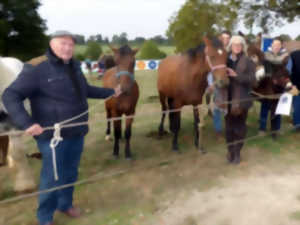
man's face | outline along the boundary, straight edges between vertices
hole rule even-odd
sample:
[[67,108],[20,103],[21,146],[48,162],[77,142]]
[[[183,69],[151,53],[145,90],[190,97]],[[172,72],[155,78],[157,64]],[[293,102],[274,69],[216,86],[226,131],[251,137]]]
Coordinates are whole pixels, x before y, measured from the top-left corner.
[[56,55],[64,61],[68,61],[72,58],[74,50],[75,45],[74,41],[71,37],[67,36],[62,36],[64,37],[57,37],[52,39],[50,43],[51,48]]
[[225,49],[228,45],[230,40],[230,35],[229,35],[225,33],[224,32],[221,36],[221,40],[223,44],[223,45]]
[[280,50],[282,47],[282,45],[280,41],[278,40],[274,40],[272,44],[272,52],[276,54],[278,54]]

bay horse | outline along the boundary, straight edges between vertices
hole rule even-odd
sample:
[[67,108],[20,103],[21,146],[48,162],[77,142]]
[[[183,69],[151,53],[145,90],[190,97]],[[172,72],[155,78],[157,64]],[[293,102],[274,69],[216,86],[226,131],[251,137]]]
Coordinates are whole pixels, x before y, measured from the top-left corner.
[[[111,131],[111,123],[110,119],[114,119],[123,115],[127,116],[126,120],[125,137],[126,141],[125,150],[125,157],[130,160],[132,157],[130,146],[131,130],[133,118],[129,117],[135,115],[135,110],[139,96],[139,88],[137,83],[134,77],[135,56],[139,49],[132,49],[127,45],[118,48],[111,47],[114,54],[114,59],[116,66],[106,71],[102,79],[104,87],[109,88],[114,88],[120,84],[122,93],[119,97],[113,97],[107,100],[105,104],[106,108],[106,113],[108,121],[107,123],[106,138],[108,141]],[[116,159],[119,155],[119,141],[122,136],[121,120],[113,120],[114,130],[114,144],[113,155]]]
[[200,125],[200,133],[198,125],[200,124],[199,113],[197,106],[202,104],[202,98],[207,86],[207,76],[210,71],[214,74],[215,85],[222,87],[227,85],[229,81],[227,76],[226,65],[227,54],[221,42],[217,39],[210,40],[206,37],[203,38],[205,44],[202,44],[196,48],[190,49],[187,53],[180,55],[170,56],[161,61],[158,70],[158,75],[157,86],[161,105],[162,113],[161,121],[159,127],[159,136],[163,135],[164,131],[164,122],[166,114],[165,110],[177,110],[174,112],[169,112],[169,120],[170,130],[173,134],[172,149],[174,151],[179,151],[178,142],[178,135],[180,128],[180,110],[183,106],[188,105],[194,106],[193,112],[194,114],[194,129],[195,135],[194,144],[200,151],[204,153],[202,137],[202,131]]

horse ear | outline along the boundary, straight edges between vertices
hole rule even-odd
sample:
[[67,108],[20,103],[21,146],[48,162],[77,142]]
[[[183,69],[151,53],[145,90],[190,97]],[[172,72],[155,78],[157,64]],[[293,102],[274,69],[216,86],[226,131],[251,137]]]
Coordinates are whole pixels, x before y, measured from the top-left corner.
[[135,54],[136,56],[136,54],[139,50],[139,48],[137,48],[133,49],[134,56]]
[[111,45],[108,45],[109,47],[113,52],[115,55],[118,51],[119,50]]

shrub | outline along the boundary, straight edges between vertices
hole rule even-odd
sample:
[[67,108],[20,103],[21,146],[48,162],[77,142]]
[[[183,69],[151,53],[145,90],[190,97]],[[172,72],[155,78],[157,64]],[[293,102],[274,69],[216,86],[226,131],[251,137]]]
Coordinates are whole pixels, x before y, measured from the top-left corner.
[[150,40],[150,41],[145,41],[140,51],[139,59],[160,59],[166,57],[166,53],[160,50],[159,49],[156,43]]
[[89,41],[87,45],[87,48],[85,52],[85,57],[86,57],[92,60],[98,60],[99,57],[102,53],[102,49],[101,47],[97,42],[93,41]]

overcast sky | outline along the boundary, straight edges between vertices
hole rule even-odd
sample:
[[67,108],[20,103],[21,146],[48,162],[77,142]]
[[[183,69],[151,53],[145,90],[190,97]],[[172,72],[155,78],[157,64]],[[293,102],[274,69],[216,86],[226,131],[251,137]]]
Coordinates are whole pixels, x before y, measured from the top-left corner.
[[[39,10],[41,17],[47,21],[48,34],[60,29],[68,30],[74,33],[86,35],[86,37],[100,33],[104,36],[111,38],[113,34],[119,34],[123,32],[127,33],[130,40],[138,36],[149,38],[158,35],[164,35],[168,27],[168,19],[184,5],[185,0],[78,0],[41,0],[42,5]],[[275,30],[277,31],[270,34],[273,36],[283,33],[289,34],[293,39],[300,34],[300,21],[291,24]]]

